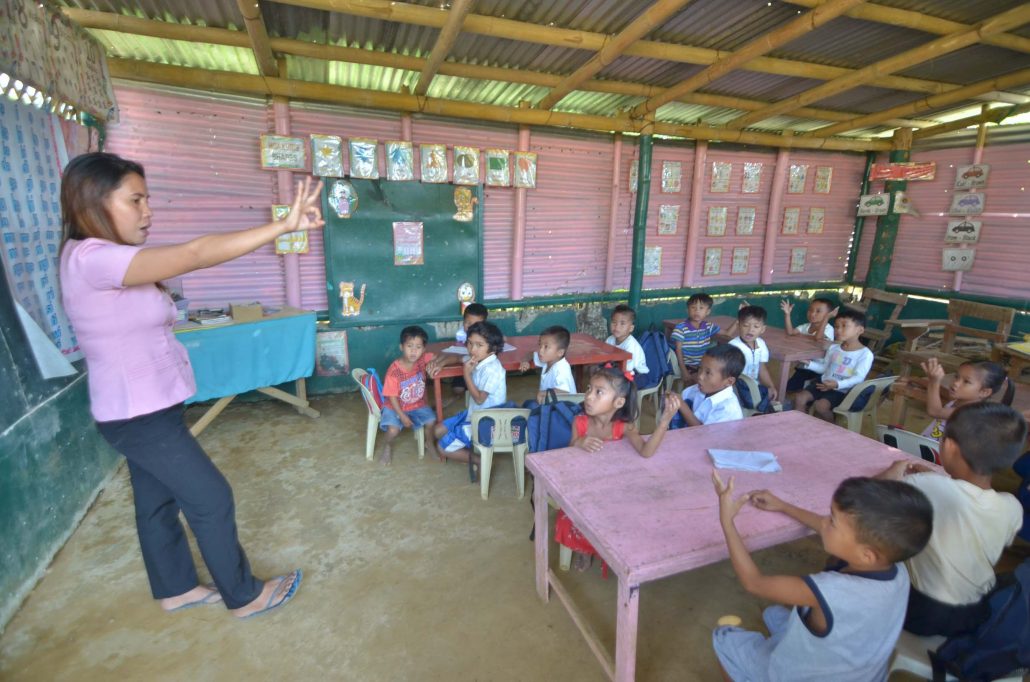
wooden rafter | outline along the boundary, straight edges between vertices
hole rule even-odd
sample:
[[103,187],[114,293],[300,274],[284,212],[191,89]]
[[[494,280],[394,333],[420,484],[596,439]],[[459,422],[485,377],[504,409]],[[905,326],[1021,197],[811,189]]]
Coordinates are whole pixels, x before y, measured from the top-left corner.
[[460,32],[465,18],[470,10],[474,0],[453,0],[453,4],[447,14],[447,18],[434,46],[421,72],[417,83],[414,89],[415,94],[421,96],[427,94],[429,86],[439,67],[445,60]]
[[[846,16],[863,20],[897,26],[940,35],[947,35],[972,27],[969,25],[913,11],[895,8],[873,3],[867,3],[846,12]],[[984,43],[1020,52],[1030,53],[1030,39],[1006,32],[983,38]],[[822,5],[826,0],[786,0],[791,4],[812,8]]]
[[866,128],[900,116],[910,116],[934,109],[965,101],[991,91],[1030,86],[1030,68],[1012,73],[978,82],[948,93],[927,97],[882,111],[858,117],[848,121],[817,129],[804,134],[804,136],[826,137],[848,131]]
[[279,76],[279,70],[275,57],[270,46],[269,39],[259,4],[256,0],[237,0],[238,7],[243,16],[247,32],[260,72],[266,76]]
[[913,139],[923,139],[984,123],[1000,123],[1006,118],[1030,111],[1030,102],[1025,104],[989,109],[982,113],[916,131],[913,134]]
[[[264,96],[269,95],[413,113],[417,112],[476,120],[553,127],[567,127],[606,132],[639,132],[644,128],[651,128],[651,123],[631,120],[627,117],[609,117],[549,111],[532,108],[505,107],[417,96],[412,94],[383,92],[289,79],[183,67],[122,59],[108,59],[108,69],[112,77],[220,92],[229,92]],[[767,146],[836,150],[887,150],[890,143],[880,140],[853,140],[808,138],[747,131],[733,131],[717,128],[662,123],[653,125],[654,132],[701,140],[720,140]]]
[[591,78],[625,52],[630,46],[678,11],[692,0],[658,0],[647,9],[607,43],[583,65],[553,88],[536,106],[542,109],[550,109],[563,98]]
[[[603,48],[608,37],[602,33],[567,29],[469,13],[462,28],[464,32],[493,37],[553,46],[597,51]],[[282,4],[317,9],[382,20],[441,28],[445,17],[438,10],[401,1],[385,0],[276,0]],[[640,40],[626,48],[625,55],[707,66],[726,56],[727,52],[697,47],[645,40]],[[829,80],[847,74],[851,69],[793,60],[765,57],[760,57],[742,66],[746,70],[777,75]],[[881,81],[882,87],[931,94],[944,92],[960,87],[955,84],[898,76],[889,76]]]
[[[68,7],[62,10],[68,18],[83,27],[159,38],[224,45],[244,48],[249,45],[247,34],[225,29],[186,25]],[[270,46],[274,52],[330,61],[372,65],[419,72],[427,60],[412,56],[282,38],[270,38]],[[440,74],[465,78],[525,84],[554,88],[562,81],[561,76],[534,71],[445,62],[437,69]],[[746,111],[753,111],[768,106],[770,102],[699,92],[678,97],[679,102]],[[582,90],[648,98],[666,89],[639,83],[609,80],[588,80],[578,86]],[[859,113],[806,107],[795,111],[796,117],[840,123],[858,117]],[[922,128],[935,124],[932,120],[903,119],[886,120],[885,125]]]
[[978,42],[982,36],[992,35],[1018,27],[1030,21],[1030,3],[1026,3],[970,27],[864,67],[856,71],[775,103],[765,109],[745,114],[729,122],[726,127],[739,129],[771,117],[789,112],[795,109],[851,89],[859,85],[875,81],[886,75],[958,50]]
[[638,105],[632,110],[631,115],[637,117],[644,116],[681,95],[687,94],[709,84],[750,61],[767,53],[813,30],[837,17],[865,0],[829,0],[827,3],[749,42],[737,50],[669,89],[664,93],[655,96]]

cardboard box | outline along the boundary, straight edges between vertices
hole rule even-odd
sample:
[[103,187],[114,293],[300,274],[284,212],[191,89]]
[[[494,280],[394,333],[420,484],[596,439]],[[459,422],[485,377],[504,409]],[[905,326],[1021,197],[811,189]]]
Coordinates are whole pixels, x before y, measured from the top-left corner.
[[231,316],[235,322],[244,322],[262,319],[263,313],[261,304],[256,302],[247,304],[235,303],[230,303]]

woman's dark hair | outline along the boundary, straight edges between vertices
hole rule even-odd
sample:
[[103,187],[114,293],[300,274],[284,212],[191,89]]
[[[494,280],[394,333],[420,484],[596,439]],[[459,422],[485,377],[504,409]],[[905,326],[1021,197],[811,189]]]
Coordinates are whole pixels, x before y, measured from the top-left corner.
[[635,422],[639,415],[639,409],[637,397],[637,390],[635,382],[627,377],[621,368],[609,366],[602,366],[595,370],[591,377],[600,376],[606,380],[618,396],[625,398],[623,406],[616,411],[612,417],[613,421],[628,422]]
[[503,334],[497,326],[489,322],[478,322],[470,326],[467,331],[467,336],[478,335],[482,337],[486,342],[491,353],[498,354],[503,351],[505,342]]
[[126,244],[117,233],[104,206],[104,201],[123,181],[127,175],[136,174],[145,178],[144,169],[140,164],[109,153],[93,152],[74,157],[63,172],[61,190],[62,237],[61,248],[71,239],[99,238],[120,244]]
[[1007,376],[1005,368],[1000,364],[989,361],[982,361],[976,362],[970,361],[962,364],[971,367],[980,373],[983,386],[991,390],[991,398],[995,395],[1004,387],[1005,391],[999,402],[1005,405],[1011,405],[1015,395],[1015,384]]

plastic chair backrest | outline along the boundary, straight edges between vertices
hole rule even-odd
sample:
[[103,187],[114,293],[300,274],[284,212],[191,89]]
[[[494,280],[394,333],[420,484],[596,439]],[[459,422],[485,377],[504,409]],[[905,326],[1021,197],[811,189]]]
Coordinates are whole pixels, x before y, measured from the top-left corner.
[[561,393],[557,394],[558,400],[565,401],[573,403],[582,404],[585,397],[585,393]]
[[367,373],[364,369],[358,368],[354,368],[351,372],[351,376],[357,384],[366,405],[370,412],[377,417],[381,417],[381,411],[374,399],[369,390],[365,385],[362,380]]
[[668,359],[671,369],[671,375],[678,380],[682,380],[682,376],[679,363],[674,349],[670,349],[668,355]]
[[520,417],[528,421],[530,410],[522,408],[490,408],[473,412],[470,419],[473,446],[481,445],[479,438],[479,424],[482,419],[488,418],[494,421],[492,443],[488,446],[496,450],[510,450],[514,448],[515,444],[512,437],[512,420]]
[[898,376],[890,376],[867,380],[851,388],[842,402],[833,412],[844,412],[851,411],[851,406],[864,390],[871,386],[875,388],[862,411],[866,411],[869,407],[877,405],[882,397],[884,392],[897,380]]
[[878,440],[889,446],[897,448],[909,454],[920,457],[927,462],[939,463],[939,443],[934,439],[907,431],[894,426],[878,424],[876,430]]
[[753,406],[758,406],[761,402],[761,393],[757,381],[748,375],[742,373],[739,378],[747,387],[751,400],[750,404]]

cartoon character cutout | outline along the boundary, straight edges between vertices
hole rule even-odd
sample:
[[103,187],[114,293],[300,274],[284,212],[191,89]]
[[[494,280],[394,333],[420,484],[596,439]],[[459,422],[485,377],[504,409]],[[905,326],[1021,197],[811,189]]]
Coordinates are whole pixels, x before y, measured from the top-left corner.
[[473,196],[471,188],[466,187],[456,187],[454,191],[454,202],[457,210],[453,217],[454,220],[460,222],[471,222],[474,216],[473,207],[477,202],[477,198]]
[[355,283],[341,281],[339,285],[340,298],[342,303],[341,308],[341,316],[346,317],[351,317],[359,315],[365,297],[366,285],[362,285],[359,296],[355,298]]
[[469,282],[462,282],[457,289],[457,297],[459,301],[462,315],[464,315],[465,310],[469,305],[475,301],[476,292],[474,286]]
[[357,209],[358,205],[358,196],[356,190],[350,182],[345,180],[336,180],[330,185],[328,202],[335,211],[339,218],[350,218]]

